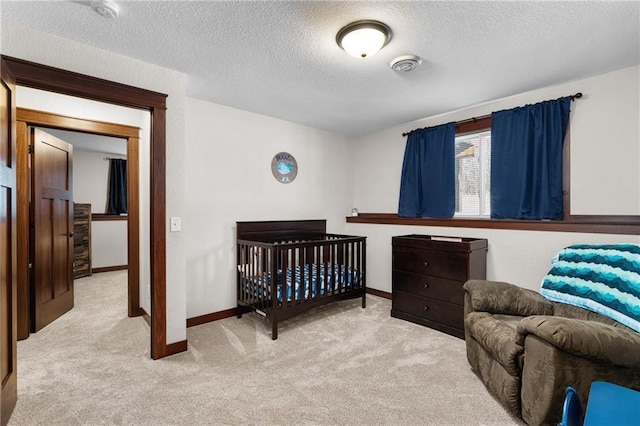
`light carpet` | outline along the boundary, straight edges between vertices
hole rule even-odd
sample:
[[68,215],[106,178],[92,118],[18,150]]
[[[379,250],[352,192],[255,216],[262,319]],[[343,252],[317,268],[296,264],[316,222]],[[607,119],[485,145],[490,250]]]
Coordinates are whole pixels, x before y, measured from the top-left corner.
[[122,424],[133,425],[280,424],[375,425],[519,425],[488,393],[467,364],[464,341],[424,327],[390,317],[390,300],[368,295],[366,310],[360,307],[361,299],[339,302],[323,307],[280,324],[278,341],[271,341],[265,319],[255,314],[247,314],[242,319],[230,318],[187,329],[189,351],[156,362],[149,359],[149,329],[143,318],[126,318],[126,271],[100,273],[75,282],[75,308],[39,332],[18,344],[18,401],[9,425],[77,425]]

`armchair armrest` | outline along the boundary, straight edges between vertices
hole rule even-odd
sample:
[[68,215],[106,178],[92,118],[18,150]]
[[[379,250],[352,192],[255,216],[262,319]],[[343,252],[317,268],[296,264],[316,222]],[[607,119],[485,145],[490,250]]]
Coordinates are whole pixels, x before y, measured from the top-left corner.
[[464,284],[464,288],[469,297],[471,308],[475,311],[480,311],[498,314],[526,316],[533,315],[553,315],[553,304],[547,300],[537,292],[508,283],[502,282],[483,280],[469,280]]
[[640,334],[633,331],[608,325],[600,322],[561,317],[545,316],[532,316],[523,319],[519,322],[516,335],[516,343],[523,346],[527,335],[532,334],[560,349],[574,355],[595,359],[618,366],[636,368],[640,367]]

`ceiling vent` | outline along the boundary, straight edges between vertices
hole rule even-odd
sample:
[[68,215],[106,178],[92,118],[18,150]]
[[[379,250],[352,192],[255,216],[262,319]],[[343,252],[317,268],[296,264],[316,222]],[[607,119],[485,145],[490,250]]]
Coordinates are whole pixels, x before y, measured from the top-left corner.
[[414,70],[419,67],[422,61],[420,57],[413,55],[405,55],[396,58],[391,62],[390,66],[394,71],[399,72],[409,72]]
[[119,5],[115,1],[111,0],[95,0],[90,2],[91,8],[103,17],[113,19],[117,18],[120,10]]

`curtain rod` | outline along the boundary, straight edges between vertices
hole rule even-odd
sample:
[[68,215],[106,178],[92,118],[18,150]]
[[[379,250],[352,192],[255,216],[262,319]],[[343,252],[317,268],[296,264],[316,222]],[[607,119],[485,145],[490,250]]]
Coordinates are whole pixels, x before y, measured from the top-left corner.
[[119,160],[126,160],[126,158],[122,158],[108,157],[103,157],[103,161],[104,159],[105,161],[118,159]]
[[[476,122],[479,120],[491,117],[491,114],[490,114],[478,117],[472,117],[472,118],[459,121],[456,122],[456,125],[471,122]],[[582,92],[578,92],[578,93],[569,96],[570,100],[573,101],[582,97],[583,96]],[[406,136],[410,134],[412,132],[416,130],[421,130],[419,129],[414,129],[413,131],[407,132],[402,133],[402,136]]]

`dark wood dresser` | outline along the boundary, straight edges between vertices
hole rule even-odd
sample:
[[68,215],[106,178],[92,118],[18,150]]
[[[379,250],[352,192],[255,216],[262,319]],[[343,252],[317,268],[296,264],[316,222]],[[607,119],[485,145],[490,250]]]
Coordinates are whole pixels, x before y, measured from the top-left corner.
[[460,338],[464,338],[463,310],[464,296],[463,284],[470,279],[486,279],[486,256],[488,244],[486,239],[443,237],[416,234],[392,237],[392,305],[391,316],[427,326]]
[[91,262],[91,204],[86,204],[74,203],[74,219],[73,223],[74,231],[74,247],[73,276],[74,279],[92,275]]

